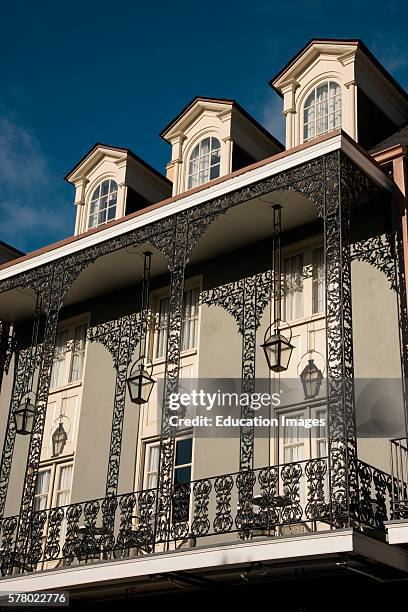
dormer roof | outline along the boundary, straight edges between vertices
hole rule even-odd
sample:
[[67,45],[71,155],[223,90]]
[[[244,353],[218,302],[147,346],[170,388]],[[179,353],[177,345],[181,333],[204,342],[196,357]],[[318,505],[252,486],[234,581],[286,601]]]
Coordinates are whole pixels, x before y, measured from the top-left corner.
[[67,174],[64,178],[72,184],[77,179],[85,175],[103,159],[107,156],[113,158],[119,162],[124,161],[129,157],[137,164],[141,166],[150,173],[159,178],[167,184],[171,186],[171,181],[164,175],[128,148],[118,147],[101,143],[96,143],[88,151]]
[[172,137],[181,132],[189,125],[204,111],[215,111],[221,113],[228,109],[240,115],[250,122],[255,128],[261,132],[281,150],[284,150],[284,145],[277,139],[238,103],[234,99],[214,98],[197,96],[192,99],[170,123],[161,131],[160,135],[166,142],[170,141]]
[[295,78],[298,73],[303,71],[309,65],[322,53],[336,55],[357,52],[364,56],[375,69],[388,81],[390,86],[408,103],[408,94],[395,79],[376,58],[360,39],[349,39],[313,38],[290,59],[286,64],[269,82],[270,86],[282,96],[281,86],[287,82]]

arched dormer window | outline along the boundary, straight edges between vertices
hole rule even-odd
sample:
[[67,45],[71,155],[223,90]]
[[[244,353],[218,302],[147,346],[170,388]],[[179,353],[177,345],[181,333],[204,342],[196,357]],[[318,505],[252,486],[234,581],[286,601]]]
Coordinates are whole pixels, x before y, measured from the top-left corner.
[[187,188],[189,189],[200,185],[220,176],[220,157],[221,145],[219,140],[214,137],[207,137],[200,141],[193,149],[190,156],[188,166],[188,173]]
[[116,215],[116,209],[118,190],[117,183],[111,179],[106,179],[99,184],[94,191],[91,197],[89,211],[88,229],[96,227],[104,224],[111,220],[115,219]]
[[303,112],[303,140],[306,141],[320,135],[328,132],[341,126],[341,105],[342,105],[340,85],[333,81],[326,81],[315,86],[306,99]]

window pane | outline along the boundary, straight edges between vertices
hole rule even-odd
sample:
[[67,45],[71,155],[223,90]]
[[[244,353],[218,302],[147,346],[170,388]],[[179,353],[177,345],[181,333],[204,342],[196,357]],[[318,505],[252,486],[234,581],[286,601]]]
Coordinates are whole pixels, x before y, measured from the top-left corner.
[[284,264],[284,300],[285,320],[288,321],[300,318],[303,316],[303,255],[297,255],[285,259]]
[[86,337],[87,325],[80,325],[75,328],[74,336],[73,349],[71,360],[70,374],[69,378],[69,382],[73,382],[81,379],[82,378],[86,344]]
[[207,170],[210,164],[210,156],[208,155],[206,155],[200,158],[199,168],[201,170]]
[[312,312],[315,313],[323,312],[325,307],[325,290],[324,267],[324,258],[323,247],[313,250],[313,274],[312,272],[313,281]]
[[189,175],[197,173],[199,168],[199,163],[198,159],[193,159],[195,160],[191,160],[189,164]]
[[200,155],[202,156],[206,154],[210,151],[210,138],[205,138],[205,139],[201,141],[201,148]]
[[191,463],[192,455],[192,438],[188,438],[181,440],[177,441],[176,447],[176,451],[175,466],[182,465]]
[[65,466],[60,469],[59,475],[58,490],[56,498],[56,507],[64,506],[69,504],[70,498],[72,475],[72,466]]
[[160,448],[158,444],[154,444],[156,445],[151,445],[146,448],[147,453],[146,468],[146,483],[145,485],[147,489],[151,489],[157,487],[157,479],[159,463],[159,458]]
[[196,348],[197,344],[198,326],[198,309],[199,289],[194,289],[192,290],[185,291],[183,300],[182,321],[182,349],[183,351]]
[[209,173],[207,169],[206,171],[200,172],[199,175],[199,183],[200,185],[205,183],[208,182],[209,178]]
[[91,199],[94,201],[99,199],[100,193],[100,191],[101,185],[98,185],[98,186],[94,191]]
[[218,178],[220,174],[220,166],[218,165],[216,166],[212,166],[210,170],[210,180],[215,179],[213,178]]
[[191,160],[196,159],[199,155],[199,153],[200,145],[196,145],[193,150],[190,157]]
[[105,196],[108,194],[109,190],[109,180],[105,180],[107,181],[103,181],[101,187],[101,196]]
[[175,469],[174,478],[174,482],[177,483],[189,483],[191,480],[191,467],[182,467],[184,468],[179,468]]
[[38,472],[36,484],[34,503],[34,510],[38,510],[37,511],[46,509],[50,485],[51,470],[44,470]]
[[156,349],[156,359],[164,356],[166,352],[167,338],[168,317],[169,311],[169,298],[164,298],[160,300],[159,307],[158,328],[157,332]]
[[56,338],[56,343],[52,368],[50,384],[51,388],[60,386],[65,384],[65,359],[67,350],[68,336],[69,333],[68,330],[63,330],[58,332]]
[[115,206],[108,208],[108,220],[113,220],[115,218],[116,214],[116,208]]
[[211,142],[211,147],[213,151],[219,149],[220,149],[221,145],[220,146],[220,141],[216,138],[212,137]]

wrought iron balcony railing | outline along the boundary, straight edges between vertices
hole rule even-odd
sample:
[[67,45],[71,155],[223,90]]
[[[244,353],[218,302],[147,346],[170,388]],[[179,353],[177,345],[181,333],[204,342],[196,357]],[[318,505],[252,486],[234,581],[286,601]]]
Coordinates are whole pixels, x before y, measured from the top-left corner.
[[397,520],[408,518],[408,442],[406,438],[399,438],[390,441],[390,457],[392,481],[392,518]]
[[[33,571],[149,554],[160,551],[206,543],[231,542],[237,538],[284,535],[329,529],[338,526],[339,501],[334,505],[330,491],[328,458],[314,459],[203,479],[184,484],[173,484],[171,491],[171,517],[167,524],[159,524],[160,504],[156,489],[146,490],[43,510],[33,511],[30,522],[31,529],[29,540],[22,547],[17,538],[19,516],[4,518],[1,527],[0,562],[3,576],[24,571]],[[389,515],[391,488],[391,476],[359,460],[359,498],[354,505],[358,510],[359,526],[380,529]],[[353,524],[358,525],[354,517]]]

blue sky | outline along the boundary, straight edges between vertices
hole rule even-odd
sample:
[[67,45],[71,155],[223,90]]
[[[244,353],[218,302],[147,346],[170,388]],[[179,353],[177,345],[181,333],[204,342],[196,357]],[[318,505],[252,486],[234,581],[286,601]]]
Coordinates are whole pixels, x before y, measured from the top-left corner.
[[72,234],[74,222],[73,188],[62,179],[64,175],[96,141],[131,148],[162,172],[171,152],[158,133],[194,95],[235,98],[278,138],[283,139],[283,123],[280,99],[266,83],[306,41],[313,37],[360,37],[404,87],[408,88],[407,3],[403,1],[356,1],[351,4],[314,1],[225,0],[216,4],[178,0],[174,2],[100,1],[38,2],[4,3],[2,10],[0,93],[0,239],[28,251]]

